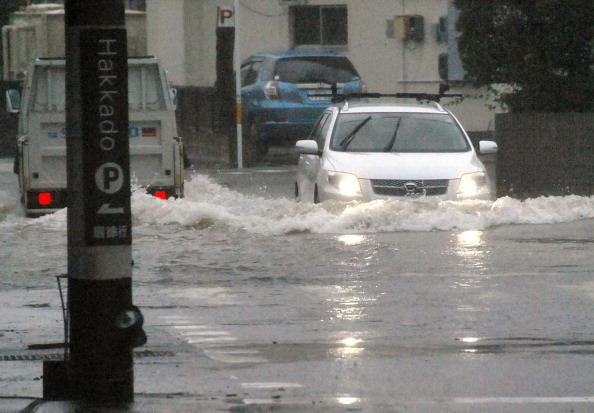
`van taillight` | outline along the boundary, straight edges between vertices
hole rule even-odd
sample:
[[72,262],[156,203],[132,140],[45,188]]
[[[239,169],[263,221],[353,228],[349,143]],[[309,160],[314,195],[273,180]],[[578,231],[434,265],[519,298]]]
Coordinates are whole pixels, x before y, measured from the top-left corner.
[[270,100],[280,100],[281,96],[280,91],[280,87],[277,81],[269,81],[266,85],[264,89],[264,93],[266,97]]
[[26,194],[26,208],[32,210],[40,209],[45,210],[45,209],[50,210],[60,209],[67,206],[67,196],[66,189],[61,188],[59,189],[44,189],[37,190],[28,190]]
[[165,191],[155,191],[154,196],[157,198],[165,200],[167,199],[167,192]]
[[46,206],[51,204],[52,202],[52,194],[48,192],[43,192],[38,194],[38,201],[40,205]]

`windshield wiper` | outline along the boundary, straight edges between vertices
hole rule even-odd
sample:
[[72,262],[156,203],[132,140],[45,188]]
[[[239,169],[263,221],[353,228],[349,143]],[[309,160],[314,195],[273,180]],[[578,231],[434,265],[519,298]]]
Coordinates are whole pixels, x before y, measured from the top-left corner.
[[371,118],[371,116],[369,116],[366,118],[353,129],[353,131],[348,134],[339,144],[339,145],[343,150],[347,148],[350,143],[352,142],[356,135],[359,131]]
[[384,147],[383,152],[390,152],[395,143],[398,131],[402,118],[399,118],[397,123],[393,134],[388,144]]

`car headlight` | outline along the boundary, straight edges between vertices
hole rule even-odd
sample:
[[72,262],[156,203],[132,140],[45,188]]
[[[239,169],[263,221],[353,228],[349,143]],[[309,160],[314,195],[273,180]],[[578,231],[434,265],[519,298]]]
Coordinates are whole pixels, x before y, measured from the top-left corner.
[[356,175],[348,173],[332,172],[328,172],[328,180],[331,185],[337,188],[340,193],[347,196],[360,194],[361,190],[358,178]]
[[470,196],[475,194],[481,190],[485,186],[487,181],[486,174],[483,172],[478,172],[476,173],[465,174],[461,176],[458,191],[458,195],[465,196]]

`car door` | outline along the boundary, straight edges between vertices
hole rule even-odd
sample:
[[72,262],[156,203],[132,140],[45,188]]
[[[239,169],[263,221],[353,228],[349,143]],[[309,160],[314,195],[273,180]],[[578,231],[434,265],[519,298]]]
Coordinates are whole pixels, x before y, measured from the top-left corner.
[[241,67],[240,74],[242,101],[243,114],[245,119],[249,119],[249,114],[256,108],[260,106],[260,102],[264,97],[261,86],[259,84],[259,74],[264,60],[255,59],[245,62]]
[[[299,199],[301,201],[313,202],[317,178],[321,163],[321,158],[320,154],[301,154],[298,163],[297,180]],[[331,125],[332,111],[324,111],[312,130],[308,139],[316,141],[319,151],[323,153],[326,136]]]

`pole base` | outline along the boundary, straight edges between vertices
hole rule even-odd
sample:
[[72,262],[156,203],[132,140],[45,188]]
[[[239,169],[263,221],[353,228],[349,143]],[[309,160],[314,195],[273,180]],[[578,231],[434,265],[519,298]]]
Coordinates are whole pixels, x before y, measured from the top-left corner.
[[133,383],[133,374],[131,370],[122,375],[116,379],[112,378],[108,379],[90,379],[87,377],[69,377],[69,362],[62,360],[43,361],[43,399],[49,401],[78,401],[95,406],[119,406],[134,402]]
[[43,361],[43,399],[56,401],[61,400],[71,400],[72,398],[70,384],[68,378],[68,370],[67,361],[61,360]]

